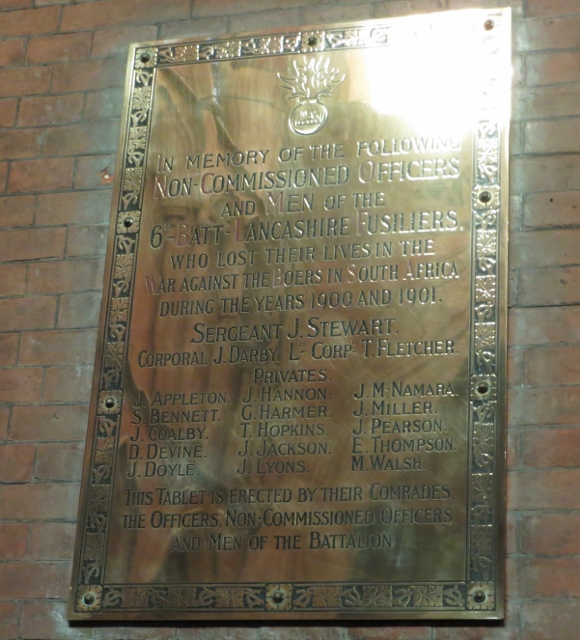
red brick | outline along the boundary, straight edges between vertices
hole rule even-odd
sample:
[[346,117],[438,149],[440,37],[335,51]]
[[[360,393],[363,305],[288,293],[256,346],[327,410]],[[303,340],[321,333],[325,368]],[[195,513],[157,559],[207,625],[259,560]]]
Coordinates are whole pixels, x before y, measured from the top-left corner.
[[532,85],[548,85],[580,81],[580,52],[576,51],[567,51],[563,52],[559,52],[535,54],[528,54],[525,63],[525,75],[527,84]]
[[10,603],[0,603],[0,640],[12,640],[18,636],[18,629],[20,618],[20,604]]
[[61,640],[89,640],[93,638],[93,627],[71,626],[67,619],[65,601],[46,601],[44,602],[24,602],[23,606],[22,619],[20,630],[20,639],[25,640]]
[[580,467],[580,428],[545,428],[541,429],[525,429],[522,434],[522,458],[524,466],[541,467]]
[[103,176],[103,172],[106,168],[110,175],[115,175],[115,168],[116,154],[111,154],[107,155],[103,155],[79,157],[77,161],[77,169],[75,175],[74,187],[77,189],[89,189],[102,188],[108,191],[112,191],[112,184],[103,187],[102,180]]
[[40,155],[42,145],[43,131],[38,129],[12,129],[0,130],[0,155],[6,159],[32,157]]
[[77,365],[79,366],[59,366],[51,367],[46,370],[46,374],[43,398],[45,402],[85,402],[90,399],[91,385],[92,381],[93,367]]
[[[121,637],[125,640],[168,640],[174,637],[175,633],[174,627],[158,626],[141,626],[137,627],[113,626],[103,626],[95,630],[95,640],[116,640]],[[254,630],[252,635],[236,634],[230,637],[236,640],[244,638],[257,638]],[[189,636],[180,634],[180,640],[184,640]],[[209,640],[206,628],[206,633],[205,638]]]
[[46,93],[50,86],[52,69],[49,67],[40,66],[36,67],[9,68],[0,69],[0,97],[18,96],[22,96]]
[[18,523],[0,523],[0,560],[15,560],[25,558],[29,534],[29,528],[28,524]]
[[580,342],[580,310],[576,307],[545,307],[547,308],[511,309],[509,320],[509,336],[508,341],[510,345],[531,345],[552,344],[562,342]]
[[142,43],[157,40],[157,26],[128,26],[130,27],[107,30],[96,31],[93,38],[92,54],[92,58],[105,58],[122,54],[127,57],[129,45],[133,43]]
[[445,626],[439,627],[446,623],[436,623],[434,631],[433,640],[520,640],[520,618],[519,611],[515,604],[510,607],[508,602],[508,608],[505,621],[480,624],[468,627],[464,626],[460,623],[456,623],[453,627]]
[[506,549],[507,555],[512,555],[518,553],[518,525],[517,514],[507,511],[506,539]]
[[0,127],[10,127],[14,125],[16,118],[16,113],[18,102],[16,98],[9,98],[5,99],[0,99]]
[[521,271],[519,281],[518,304],[522,306],[543,306],[580,304],[580,267],[566,267],[564,268],[525,269]]
[[[362,19],[369,19],[373,17],[373,5],[365,3],[342,6],[322,5],[305,7],[301,9],[302,22],[307,25],[327,24],[340,21],[358,21]],[[388,7],[384,3],[380,8],[376,5],[382,15],[387,15],[382,10],[388,11]],[[397,2],[390,2],[389,4],[397,5]]]
[[510,348],[508,351],[508,386],[511,387],[520,386],[523,384],[524,374],[524,357],[525,353],[523,349],[519,348]]
[[41,395],[42,384],[43,380],[43,369],[34,367],[36,368],[8,368],[0,369],[0,402],[19,403],[38,401]]
[[518,304],[519,286],[519,270],[510,270],[508,273],[508,308],[512,309]]
[[[508,145],[510,153],[514,156],[518,156],[522,155],[523,151],[524,140],[523,129],[523,123],[513,122],[510,128],[508,141]],[[510,213],[511,216],[511,210]]]
[[[179,628],[179,640],[226,640],[266,640],[284,640],[282,636],[278,637],[278,633],[284,629],[281,627],[275,630],[265,627],[260,630],[249,628],[239,627],[235,627],[226,628],[218,626],[213,627],[183,628]],[[332,629],[330,629],[329,637],[323,640],[334,640],[334,634]],[[303,638],[314,639],[319,637],[310,635],[303,635]]]
[[5,444],[0,446],[0,482],[14,483],[21,482],[26,482],[32,479],[32,469],[34,465],[35,455],[35,447],[31,445],[17,444]]
[[510,509],[517,510],[539,511],[549,509],[580,509],[580,496],[577,488],[580,481],[580,469],[568,469],[566,470],[535,470],[513,471],[508,474],[509,488],[508,492]]
[[66,189],[72,187],[74,164],[74,158],[49,158],[41,160],[17,161],[12,163],[9,185],[9,191],[13,193],[31,191],[46,191]]
[[34,3],[34,0],[3,0],[2,5],[3,10],[12,9],[19,9],[23,8],[32,7]]
[[96,332],[92,330],[54,330],[41,332],[26,332],[22,336],[19,358],[20,365],[27,365],[44,364],[48,365],[59,364],[75,364],[81,362],[93,362],[96,342]]
[[90,257],[104,255],[107,245],[107,239],[109,228],[106,226],[91,226],[89,227],[79,226],[70,227],[67,241],[66,254],[69,257]]
[[241,14],[245,14],[253,12],[260,13],[272,9],[286,9],[307,6],[313,3],[308,0],[221,0],[219,4],[208,0],[197,0],[194,5],[192,18],[211,16],[220,16]]
[[38,484],[24,484],[0,485],[0,496],[3,507],[3,518],[7,519],[30,520],[47,520],[64,519],[72,521],[76,518],[78,503],[79,485],[66,483],[40,483]]
[[[26,298],[16,298],[0,299],[0,331],[39,329],[51,328],[54,324],[56,307],[56,297],[35,296]],[[0,275],[3,273],[0,268]]]
[[522,639],[529,640],[569,640],[576,637],[580,623],[580,601],[569,600],[560,602],[556,600],[542,601],[535,600],[530,602],[522,602]]
[[164,39],[184,39],[202,36],[218,36],[225,35],[228,30],[227,26],[228,20],[226,16],[203,18],[199,17],[188,20],[183,20],[175,22],[167,22],[161,25],[160,37]]
[[521,86],[525,84],[524,71],[524,64],[525,56],[514,53],[512,55],[512,87],[516,88]]
[[67,61],[81,59],[88,57],[91,47],[91,33],[84,32],[57,35],[53,35],[31,39],[27,49],[27,62],[30,64]]
[[580,84],[568,84],[563,85],[517,88],[514,93],[514,102],[513,109],[515,119],[522,119],[580,115]]
[[387,627],[382,625],[378,626],[363,626],[359,627],[355,626],[348,628],[347,640],[431,640],[431,629],[425,626],[421,626],[402,622],[404,623],[393,623]]
[[59,63],[55,65],[52,86],[53,93],[66,93],[88,91],[92,91],[112,86],[120,86],[124,85],[126,61],[107,59],[105,60],[95,60]]
[[6,441],[8,437],[8,426],[10,414],[10,408],[5,406],[0,406],[0,442]]
[[68,124],[80,120],[84,102],[84,94],[67,94],[58,96],[27,97],[21,100],[18,116],[18,122],[19,126],[35,126]]
[[0,198],[0,227],[11,227],[28,226],[32,224],[34,220],[34,212],[36,204],[36,200],[35,196],[14,196],[10,197],[4,197]]
[[5,67],[20,64],[24,62],[25,52],[25,40],[21,39],[11,39],[0,42],[0,65]]
[[[261,629],[238,627],[229,629],[222,626],[213,626],[205,629],[206,635],[204,636],[199,634],[205,630],[201,628],[193,629],[183,629],[183,640],[217,640],[221,640],[231,634],[231,640],[301,640],[305,638],[316,638],[320,640],[319,634],[325,632],[320,628],[305,626],[301,628],[286,626],[281,626],[276,628],[268,627],[264,627]],[[323,640],[336,640],[336,630],[328,627],[328,637]],[[301,637],[297,636],[302,632]],[[180,630],[180,640],[182,635]]]
[[512,176],[512,191],[527,193],[552,190],[568,190],[576,188],[580,181],[580,156],[575,154],[544,156],[514,159],[511,164]]
[[580,558],[519,558],[517,562],[517,574],[518,596],[525,598],[567,598],[580,596]]
[[101,300],[101,293],[81,293],[61,296],[57,321],[58,328],[71,328],[96,327],[98,323]]
[[33,523],[31,526],[31,531],[29,551],[31,557],[35,559],[46,560],[50,560],[69,559],[74,546],[75,532],[76,526],[72,523],[63,523],[59,522],[55,523],[47,522],[49,523]]
[[506,457],[508,469],[513,470],[520,468],[520,445],[519,430],[509,429],[507,435]]
[[[123,89],[119,86],[92,92],[86,94],[86,101],[84,115],[84,120],[104,120],[119,119],[122,113],[123,97]],[[115,124],[110,123],[111,128],[115,128]]]
[[39,444],[37,448],[37,457],[34,472],[34,476],[37,480],[44,481],[80,481],[82,468],[84,445],[80,443],[70,444]]
[[0,193],[5,193],[7,185],[8,171],[8,162],[0,162]]
[[555,153],[578,152],[578,147],[577,140],[580,135],[580,119],[576,118],[568,118],[568,119],[552,121],[538,121],[525,123],[525,141],[524,152],[530,154]]
[[98,191],[89,191],[46,194],[40,195],[38,199],[37,216],[37,224],[45,225],[60,224],[102,224],[108,222],[111,208],[111,190],[100,190]]
[[30,266],[28,277],[27,289],[29,293],[70,293],[74,291],[101,290],[103,278],[102,262],[97,260],[69,260],[63,261],[48,262],[41,264],[34,264]]
[[536,555],[580,555],[580,537],[578,533],[580,526],[580,515],[576,513],[548,513],[521,517],[521,541],[522,553]]
[[579,44],[578,35],[580,28],[580,16],[569,16],[565,18],[552,18],[541,20],[529,20],[517,23],[514,30],[515,36],[515,49],[521,51],[535,51],[545,49],[560,49],[577,48]]
[[0,13],[0,37],[13,37],[23,35],[28,35],[53,32],[57,30],[60,10],[58,7],[47,7],[35,9],[5,12]]
[[0,253],[6,261],[32,260],[63,257],[66,238],[66,229],[62,227],[48,227],[44,228],[36,228],[0,231]]
[[577,192],[573,191],[571,192],[553,192],[533,194],[524,197],[523,210],[523,221],[524,227],[533,228],[544,228],[568,226],[578,226],[579,222],[580,207]]
[[300,8],[275,9],[273,6],[271,10],[263,10],[253,13],[237,16],[235,19],[236,28],[243,33],[247,33],[258,30],[267,29],[278,29],[282,28],[293,29],[299,29],[301,24],[301,15]]
[[12,410],[10,437],[11,441],[44,441],[79,440],[84,442],[86,435],[89,409],[87,405],[59,406],[15,406]]
[[[258,631],[258,640],[304,640],[305,638],[315,640],[343,640],[345,629],[335,626],[322,626],[314,622],[303,626],[296,626],[292,623],[282,626],[269,626],[261,629],[243,628],[236,629],[237,633],[234,637],[237,640],[250,640],[254,638],[252,633]],[[228,636],[228,629],[223,627],[218,627],[210,629],[210,634],[208,640],[219,640]],[[184,636],[184,640],[188,639],[202,640],[198,632],[202,630],[197,628],[197,632],[190,635]]]
[[557,347],[553,346],[528,349],[526,360],[526,384],[533,386],[576,384],[579,380],[580,368],[580,346],[569,345]]
[[509,232],[516,231],[520,229],[521,214],[522,206],[522,197],[520,194],[510,195],[509,202],[509,215],[508,222]]
[[437,0],[390,0],[387,2],[381,2],[372,6],[374,10],[371,17],[383,18],[392,17],[407,16],[416,13],[429,13],[438,11],[447,6],[447,1],[444,6]]
[[0,366],[11,366],[15,364],[18,350],[19,338],[19,333],[0,333]]
[[542,425],[547,424],[558,425],[575,424],[580,423],[580,395],[577,391],[578,387],[541,387],[543,388],[521,389],[515,388],[510,391],[508,412],[510,419],[510,424],[517,425]]
[[70,569],[67,563],[13,562],[0,563],[0,598],[25,599],[54,598],[62,598],[67,596],[70,573]]
[[578,248],[580,244],[580,229],[570,229],[566,230],[542,230],[519,233],[514,231],[510,235],[510,249],[509,260],[510,268],[553,266],[561,266],[578,263]]
[[118,142],[118,133],[116,127],[112,127],[109,123],[84,123],[80,124],[52,128],[48,130],[43,147],[43,154],[49,156],[59,156],[76,155],[88,153],[103,153],[115,150]]
[[92,29],[117,25],[128,24],[133,25],[175,20],[189,18],[189,0],[165,0],[162,4],[154,0],[108,0],[66,7],[63,10],[61,31],[73,31],[79,29]]
[[568,0],[527,0],[526,5],[526,15],[530,17],[549,16],[564,15],[569,14],[578,13],[578,8],[574,1]]

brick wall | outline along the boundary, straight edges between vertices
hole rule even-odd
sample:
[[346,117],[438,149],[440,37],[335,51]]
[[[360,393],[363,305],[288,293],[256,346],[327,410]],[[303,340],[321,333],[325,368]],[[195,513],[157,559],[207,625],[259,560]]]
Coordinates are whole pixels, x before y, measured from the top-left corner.
[[0,0],[0,639],[52,639],[339,640],[571,640],[579,635],[580,619],[580,196],[580,0],[511,0],[515,18],[514,33],[515,64],[511,175],[511,274],[509,352],[509,439],[508,616],[505,624],[463,626],[459,624],[343,626],[193,628],[183,626],[70,627],[64,618],[89,396],[112,185],[107,177],[114,169],[127,45],[135,41],[355,19],[376,18],[474,6],[494,7],[508,4],[508,0],[389,0]]

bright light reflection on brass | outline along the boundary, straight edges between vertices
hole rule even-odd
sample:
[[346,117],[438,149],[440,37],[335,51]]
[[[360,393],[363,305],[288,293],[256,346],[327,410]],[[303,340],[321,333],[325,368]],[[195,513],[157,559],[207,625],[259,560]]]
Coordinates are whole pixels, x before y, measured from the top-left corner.
[[115,192],[69,612],[74,620],[285,619],[495,619],[503,617],[504,463],[507,150],[510,78],[508,10],[479,10],[205,41],[136,45],[128,72],[124,132]]

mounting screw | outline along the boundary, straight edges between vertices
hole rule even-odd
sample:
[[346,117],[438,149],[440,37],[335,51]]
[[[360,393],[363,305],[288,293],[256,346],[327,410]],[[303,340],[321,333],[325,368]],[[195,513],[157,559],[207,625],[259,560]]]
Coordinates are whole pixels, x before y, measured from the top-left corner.
[[112,397],[108,397],[105,401],[105,406],[110,409],[114,407],[115,407],[116,403],[115,399]]
[[90,606],[94,604],[96,599],[94,594],[92,593],[87,593],[82,597],[82,601],[85,606]]
[[133,218],[129,217],[128,217],[126,218],[125,218],[123,223],[126,228],[128,228],[132,226],[134,222]]
[[480,604],[484,603],[487,599],[487,594],[482,590],[478,590],[474,592],[473,597],[474,601],[479,604]]
[[313,47],[317,45],[318,43],[318,38],[315,36],[310,36],[307,41],[307,44],[311,47]]
[[488,191],[482,191],[479,195],[479,199],[481,203],[485,204],[489,203],[492,199],[492,194]]
[[272,595],[272,601],[276,604],[281,604],[285,599],[285,597],[284,593],[280,590],[276,590]]
[[151,57],[149,53],[143,53],[140,57],[141,62],[144,63],[148,63],[151,59]]
[[480,382],[477,386],[477,392],[482,395],[486,394],[489,390],[489,386],[487,382]]

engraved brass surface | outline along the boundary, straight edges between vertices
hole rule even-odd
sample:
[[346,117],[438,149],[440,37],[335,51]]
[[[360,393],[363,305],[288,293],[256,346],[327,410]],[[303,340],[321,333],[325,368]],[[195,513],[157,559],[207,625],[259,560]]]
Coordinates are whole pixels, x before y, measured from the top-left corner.
[[133,47],[128,73],[125,117],[110,235],[107,271],[83,481],[69,617],[78,620],[208,619],[502,618],[503,614],[504,460],[507,152],[510,78],[510,11],[478,10],[206,41],[156,43]]

